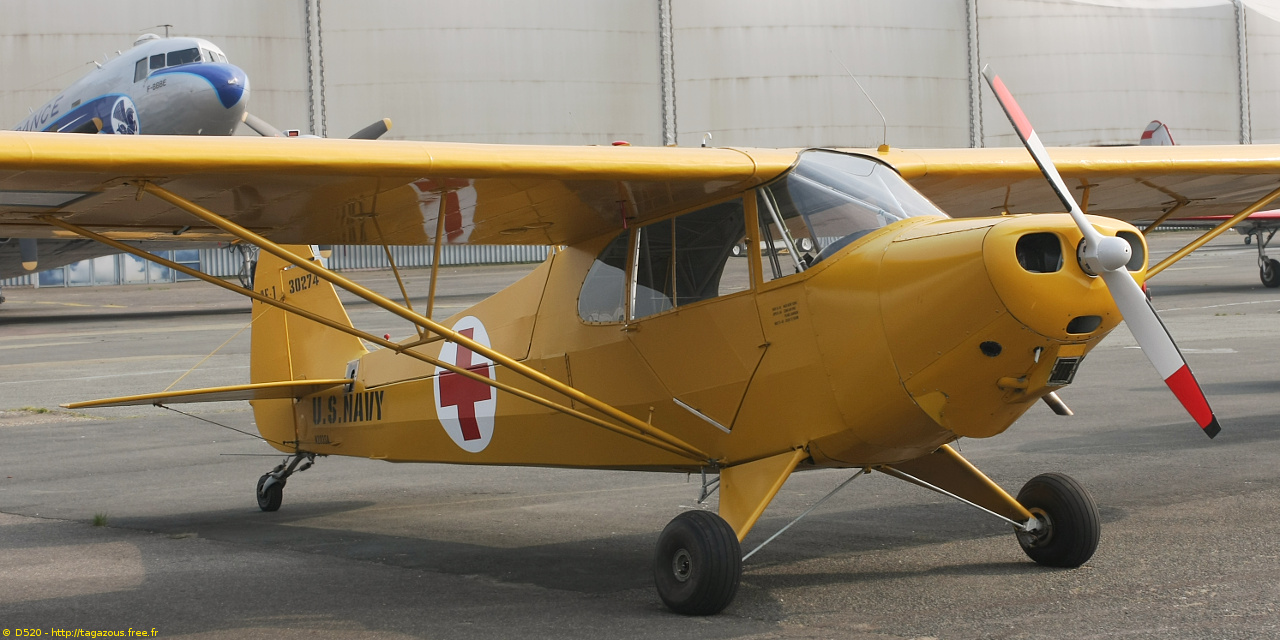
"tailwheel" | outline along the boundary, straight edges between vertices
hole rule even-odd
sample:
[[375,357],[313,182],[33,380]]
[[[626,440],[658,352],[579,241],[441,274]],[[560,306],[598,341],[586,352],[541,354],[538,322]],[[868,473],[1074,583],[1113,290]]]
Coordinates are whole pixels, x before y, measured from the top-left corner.
[[260,477],[257,484],[256,494],[258,505],[262,511],[269,512],[277,511],[281,507],[283,489],[287,480],[293,473],[307,470],[312,466],[316,454],[307,452],[299,452],[288,457],[271,471]]
[[1097,547],[1100,535],[1100,517],[1095,503],[1086,490],[1072,478],[1062,474],[1051,473],[1040,475],[1029,481],[1018,494],[1017,500],[1036,517],[1038,525],[1033,531],[1017,531],[1018,540],[1025,553],[1039,565],[1069,568],[1078,567],[1090,559]]
[[258,505],[262,511],[269,512],[277,511],[280,507],[282,503],[282,495],[285,484],[284,480],[277,480],[269,473],[260,477],[257,484],[257,489],[256,493]]
[[661,600],[674,612],[689,615],[712,615],[720,612],[732,602],[739,584],[742,568],[741,548],[735,532],[727,522],[716,514],[704,511],[687,511],[679,515],[670,522],[659,537],[654,564],[655,583]]
[[1280,262],[1275,259],[1266,259],[1262,264],[1260,268],[1260,278],[1262,283],[1269,288],[1275,288],[1280,287]]

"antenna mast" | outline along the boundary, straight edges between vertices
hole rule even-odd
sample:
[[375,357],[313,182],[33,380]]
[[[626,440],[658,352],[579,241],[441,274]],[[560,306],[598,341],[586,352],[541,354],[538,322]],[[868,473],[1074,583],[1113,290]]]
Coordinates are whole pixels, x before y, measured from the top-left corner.
[[884,153],[890,149],[887,143],[887,121],[883,113],[876,104],[869,94],[850,70],[840,57],[834,50],[828,49],[850,77],[855,83],[879,115],[882,121],[882,143],[878,149],[879,152]]

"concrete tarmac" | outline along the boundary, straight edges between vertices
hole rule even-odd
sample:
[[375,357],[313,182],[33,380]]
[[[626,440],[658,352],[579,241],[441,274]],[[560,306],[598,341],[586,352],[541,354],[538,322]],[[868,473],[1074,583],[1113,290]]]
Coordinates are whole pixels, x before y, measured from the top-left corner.
[[[248,303],[203,284],[85,289],[8,289],[0,313],[0,629],[156,630],[158,637],[487,638],[491,637],[836,638],[1280,638],[1280,291],[1259,285],[1255,251],[1231,233],[1152,281],[1155,305],[1208,393],[1224,429],[1212,442],[1189,420],[1121,326],[1091,353],[1062,397],[1077,414],[1065,419],[1037,406],[1000,437],[959,442],[963,454],[1012,493],[1039,472],[1068,472],[1091,490],[1103,517],[1102,541],[1093,559],[1077,570],[1047,570],[1027,560],[1006,524],[958,503],[879,474],[856,481],[746,563],[740,592],[731,608],[712,618],[685,618],[665,611],[652,587],[650,567],[656,535],[677,512],[697,507],[698,477],[616,472],[392,464],[330,457],[289,480],[280,512],[261,513],[252,497],[255,480],[281,459],[262,443],[225,427],[253,432],[252,417],[244,402],[193,406],[192,417],[150,407],[68,412],[57,407],[67,401],[161,390],[176,380],[184,388],[246,381]],[[743,546],[753,548],[850,475],[848,471],[817,471],[792,477]],[[442,287],[437,316],[449,315],[526,273],[524,266],[452,269]],[[348,307],[358,327],[403,337],[411,328],[366,304]],[[1157,234],[1151,243],[1158,259],[1194,236],[1178,232]],[[354,278],[391,296],[399,291],[387,272],[362,272]],[[408,272],[409,290],[426,292],[426,271]]]

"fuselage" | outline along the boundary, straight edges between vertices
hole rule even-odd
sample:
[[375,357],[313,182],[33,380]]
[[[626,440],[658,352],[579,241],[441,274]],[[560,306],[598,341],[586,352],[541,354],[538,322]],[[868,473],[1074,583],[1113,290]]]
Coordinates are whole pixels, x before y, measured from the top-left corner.
[[249,95],[249,81],[244,71],[229,63],[224,53],[206,39],[181,37],[164,38],[148,33],[137,40],[134,47],[111,59],[73,84],[18,123],[14,129],[28,131],[129,134],[232,135],[243,117]]
[[[1001,433],[1041,397],[1070,383],[1081,360],[1121,319],[1102,281],[1083,272],[1073,258],[1081,233],[1065,214],[953,220],[916,193],[892,169],[869,158],[810,151],[782,178],[731,198],[561,250],[524,280],[446,321],[445,325],[690,443],[721,465],[734,465],[804,447],[811,466],[886,465],[923,456],[960,437],[985,437]],[[274,417],[261,404],[257,421],[265,436],[309,451],[402,461],[691,470],[698,464],[387,349],[366,353],[358,341],[315,335],[331,352],[323,355],[294,335],[315,323],[292,320],[279,334],[254,332],[254,382],[290,376],[354,378],[350,390],[322,392],[293,404],[278,400]],[[557,394],[450,342],[434,341],[418,347],[422,353],[527,391],[561,399]],[[291,272],[260,273],[260,288],[271,283],[300,305],[324,285]],[[1129,241],[1138,257],[1129,267],[1141,279],[1146,247],[1134,228],[1116,220],[1094,218],[1096,228]],[[292,341],[290,360],[265,355]]]

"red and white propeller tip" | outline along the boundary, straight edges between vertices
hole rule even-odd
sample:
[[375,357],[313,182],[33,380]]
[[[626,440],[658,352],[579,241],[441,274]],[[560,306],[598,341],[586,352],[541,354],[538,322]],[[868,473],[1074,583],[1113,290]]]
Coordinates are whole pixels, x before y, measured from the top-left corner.
[[1065,184],[1029,121],[1000,78],[993,73],[988,65],[983,68],[982,73],[1025,146],[1085,237],[1078,258],[1083,269],[1092,274],[1101,276],[1135,339],[1166,384],[1205,433],[1212,438],[1220,432],[1221,428],[1200,387],[1173,340],[1137,283],[1125,267],[1131,254],[1131,248],[1123,238],[1102,235],[1089,223]]

